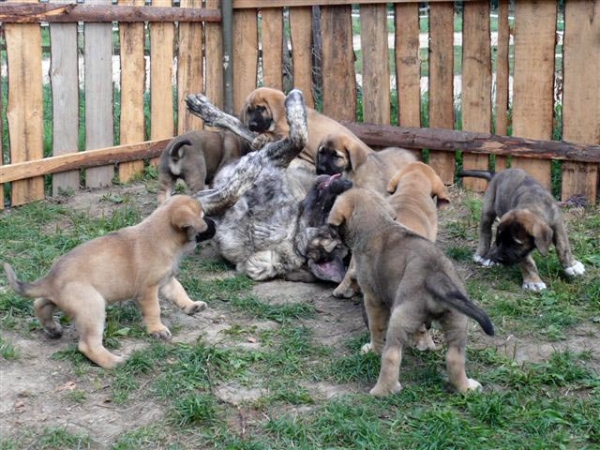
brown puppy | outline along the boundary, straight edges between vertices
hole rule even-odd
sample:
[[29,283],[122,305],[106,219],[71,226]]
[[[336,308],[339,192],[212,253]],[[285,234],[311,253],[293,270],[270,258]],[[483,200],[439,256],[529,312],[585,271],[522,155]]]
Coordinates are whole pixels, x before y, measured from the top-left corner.
[[88,358],[103,368],[110,369],[123,362],[125,358],[116,356],[108,351],[102,343],[106,304],[132,299],[139,305],[149,334],[165,339],[171,338],[170,330],[160,321],[159,291],[190,315],[205,309],[206,303],[199,301],[193,302],[173,275],[183,254],[194,249],[198,236],[208,240],[214,233],[214,224],[209,220],[205,222],[200,202],[188,196],[178,195],[170,198],[140,223],[94,239],[78,246],[57,260],[46,276],[32,283],[26,283],[18,280],[11,266],[5,262],[4,266],[10,286],[20,295],[36,299],[34,306],[36,316],[52,338],[59,338],[62,333],[61,326],[53,319],[53,311],[58,307],[73,319],[80,336],[78,347]]
[[392,196],[386,198],[396,213],[396,219],[409,229],[433,242],[436,240],[438,227],[437,210],[445,207],[450,203],[448,191],[442,181],[433,169],[427,164],[418,161],[414,161],[407,164],[394,175],[388,183],[387,190]]
[[158,203],[160,204],[169,197],[178,179],[183,180],[191,193],[199,192],[212,183],[215,174],[225,165],[240,158],[245,152],[241,140],[231,133],[224,131],[199,130],[185,133],[172,139],[162,153],[160,159],[158,169],[158,175],[160,186],[158,194]]
[[337,197],[327,222],[351,250],[356,262],[358,284],[363,292],[371,337],[371,341],[363,347],[363,352],[372,351],[381,355],[381,367],[377,384],[370,390],[371,395],[382,396],[399,392],[402,387],[398,380],[403,346],[413,344],[412,339],[424,324],[429,325],[434,319],[439,322],[448,346],[446,361],[450,383],[460,392],[476,389],[481,386],[477,381],[467,378],[465,370],[465,352],[467,336],[467,316],[476,319],[487,335],[494,335],[493,326],[488,316],[467,297],[464,287],[450,260],[432,242],[417,235],[393,220],[389,204],[379,196],[366,189],[354,188]]
[[[458,176],[469,176],[487,179],[490,183],[484,196],[478,248],[473,259],[486,267],[496,263],[507,265],[519,263],[523,278],[523,289],[538,291],[545,289],[546,285],[541,279],[531,253],[536,247],[543,256],[547,255],[550,245],[554,243],[560,263],[566,275],[571,276],[583,275],[585,271],[584,265],[573,257],[565,225],[558,206],[551,194],[536,180],[521,169],[508,169],[496,174],[485,171],[464,171]],[[491,250],[492,226],[496,216],[500,218],[496,231],[496,239]]]
[[406,164],[417,160],[413,153],[405,149],[394,147],[387,148],[380,151],[374,151],[354,135],[335,132],[328,135],[321,141],[318,150],[316,164],[317,174],[327,174],[332,175],[340,173],[346,178],[352,181],[356,187],[369,188],[382,195],[387,195],[387,185],[392,176]]
[[[259,134],[252,146],[255,150],[261,148],[268,142],[279,140],[289,134],[289,128],[286,118],[284,102],[286,97],[284,93],[276,89],[261,87],[251,92],[246,98],[240,114],[240,121],[251,130]],[[308,132],[308,142],[298,157],[302,160],[309,162],[314,166],[318,147],[321,140],[328,134],[332,132],[339,132],[353,135],[351,131],[336,121],[313,109],[306,107]]]

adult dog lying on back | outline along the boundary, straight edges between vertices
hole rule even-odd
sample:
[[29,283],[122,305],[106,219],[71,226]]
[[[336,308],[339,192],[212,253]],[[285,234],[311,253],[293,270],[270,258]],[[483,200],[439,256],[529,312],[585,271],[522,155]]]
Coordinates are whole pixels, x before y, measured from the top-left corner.
[[[196,194],[207,212],[219,224],[214,240],[220,254],[235,265],[237,270],[256,280],[265,280],[277,277],[284,277],[299,281],[329,280],[339,282],[343,274],[343,259],[346,250],[339,241],[332,239],[324,225],[326,218],[322,206],[327,204],[329,192],[349,188],[339,180],[326,177],[311,183],[310,196],[306,190],[300,199],[294,191],[287,168],[305,146],[308,138],[306,111],[300,91],[294,90],[287,96],[285,103],[289,134],[282,139],[269,143],[259,151],[245,155],[237,164],[227,166],[218,174],[212,191],[203,191]],[[237,119],[220,111],[203,96],[188,96],[188,106],[192,113],[200,116],[206,123],[228,129],[251,143],[256,137]]]

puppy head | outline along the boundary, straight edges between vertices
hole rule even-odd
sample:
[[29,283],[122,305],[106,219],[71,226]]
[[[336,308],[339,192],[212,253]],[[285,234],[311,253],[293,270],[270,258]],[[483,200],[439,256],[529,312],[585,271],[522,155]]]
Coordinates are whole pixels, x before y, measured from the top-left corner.
[[317,170],[317,174],[334,175],[348,170],[352,170],[352,162],[353,144],[351,139],[347,136],[340,133],[331,133],[324,138],[319,144],[317,151],[317,156],[315,164]]
[[[240,114],[240,120],[252,131],[258,133],[275,133],[280,134],[286,131],[278,128],[285,127],[286,122],[285,117],[285,94],[279,90],[263,87],[254,90],[246,98]],[[284,136],[277,136],[280,138]]]
[[204,217],[204,213],[200,204],[197,200],[190,196],[186,195],[177,195],[170,198],[163,204],[166,209],[167,207],[171,226],[176,230],[184,234],[187,242],[194,241],[206,240],[213,237],[215,233],[215,225],[212,220]]
[[352,182],[341,178],[340,174],[334,175],[318,175],[312,187],[301,204],[301,218],[304,227],[314,227],[324,225],[327,219],[327,216],[332,207],[335,200],[339,195],[352,187]]
[[495,245],[490,256],[493,261],[508,265],[522,261],[528,254],[536,248],[544,256],[548,255],[549,248],[552,242],[553,232],[551,228],[537,216],[528,210],[512,210],[507,213],[501,218],[496,231],[496,238]]

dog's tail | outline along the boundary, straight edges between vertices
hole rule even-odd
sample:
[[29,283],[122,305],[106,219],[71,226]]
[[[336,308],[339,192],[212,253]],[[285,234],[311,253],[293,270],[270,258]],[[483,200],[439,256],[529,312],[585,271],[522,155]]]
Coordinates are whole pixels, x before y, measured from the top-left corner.
[[463,178],[464,177],[472,177],[485,179],[489,181],[494,177],[495,173],[494,171],[478,170],[462,170],[457,173],[457,177]]
[[433,272],[426,279],[425,285],[429,292],[433,294],[439,301],[444,302],[464,314],[478,322],[485,333],[490,336],[494,336],[494,327],[488,315],[480,308],[476,305],[465,295],[458,288],[451,278],[442,272]]
[[4,263],[4,269],[6,273],[8,282],[12,289],[18,294],[24,297],[34,298],[43,297],[45,290],[42,285],[39,281],[32,283],[28,283],[17,280],[17,276],[13,268],[8,263]]
[[175,139],[167,146],[169,157],[180,159],[183,155],[182,147],[189,146],[193,145],[189,139]]

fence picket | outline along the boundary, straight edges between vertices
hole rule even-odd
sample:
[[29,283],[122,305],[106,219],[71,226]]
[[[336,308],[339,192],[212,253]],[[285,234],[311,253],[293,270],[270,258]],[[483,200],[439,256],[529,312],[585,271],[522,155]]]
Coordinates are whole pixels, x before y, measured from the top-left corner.
[[[510,69],[509,64],[510,56],[509,52],[510,44],[509,6],[510,0],[499,0],[498,11],[498,26],[496,60],[496,87],[495,110],[496,118],[495,129],[495,133],[499,135],[507,135],[509,124],[508,118],[509,108],[509,89]],[[507,166],[507,157],[495,157],[495,171],[504,170]]]
[[[429,126],[439,128],[454,128],[454,100],[453,96],[454,76],[454,2],[430,4],[429,58]],[[454,183],[455,161],[455,155],[451,153],[430,151],[429,163],[446,185]]]
[[244,101],[248,94],[257,87],[258,79],[258,35],[257,14],[257,10],[243,10],[239,11],[234,11],[233,20],[233,60],[234,84],[233,88],[234,92],[234,113],[241,111]]
[[[467,131],[490,132],[492,120],[491,113],[491,102],[492,86],[491,67],[490,16],[490,5],[486,2],[466,2],[463,6],[463,40],[461,101],[462,105],[462,129]],[[463,168],[468,169],[480,169],[487,170],[489,166],[489,156],[463,153]],[[484,180],[473,178],[464,178],[463,185],[468,189],[483,193],[488,183]]]
[[[10,82],[10,88],[8,94],[7,115],[10,140],[10,159],[13,163],[43,158],[43,103],[42,80],[42,53],[40,24],[5,24],[5,31],[8,71],[8,78]],[[14,206],[27,203],[44,198],[44,181],[43,176],[12,182],[11,202]]]
[[[206,60],[205,75],[205,92],[210,101],[221,109],[224,105],[224,86],[223,79],[224,75],[223,58],[223,35],[220,23],[213,23],[207,22],[204,24],[205,32],[205,56]],[[206,0],[206,7],[210,9],[218,9],[221,2],[220,0]]]
[[367,122],[379,124],[390,124],[391,113],[390,108],[391,95],[390,90],[390,76],[387,19],[387,7],[384,3],[380,5],[361,5],[360,10],[360,29],[362,60],[362,89],[363,119]]
[[[85,28],[84,74],[85,82],[85,115],[86,137],[86,149],[90,150],[113,146],[114,144],[113,93],[112,72],[112,24],[94,23],[86,23]],[[114,169],[111,165],[87,169],[85,174],[86,186],[92,188],[102,187],[110,185],[114,176]]]
[[299,89],[303,92],[306,105],[312,108],[315,106],[313,85],[313,56],[312,35],[313,31],[312,22],[312,7],[302,7],[300,8],[291,8],[289,13],[292,53],[293,77],[293,86]]
[[355,69],[354,65],[355,57],[353,46],[351,8],[349,4],[339,6],[329,6],[321,8],[322,69],[322,92],[323,112],[339,120],[356,120],[357,101],[356,97],[357,91]]
[[[582,3],[565,3],[564,63],[563,130],[563,139],[576,142],[589,142],[600,143],[600,76],[600,48],[593,45],[600,35],[600,1],[596,0]],[[562,198],[566,199],[583,194],[588,198],[596,198],[598,191],[599,165],[570,163],[566,162],[562,167]]]
[[[513,135],[531,138],[548,140],[552,138],[554,101],[553,88],[555,65],[555,46],[557,11],[557,4],[553,2],[515,2],[515,53],[513,119]],[[525,170],[540,181],[547,188],[551,187],[550,163],[546,161],[529,161],[518,158],[511,158],[511,167],[518,167]]]
[[262,25],[261,35],[262,45],[262,73],[264,86],[282,90],[283,86],[283,9],[268,8],[261,11]]

